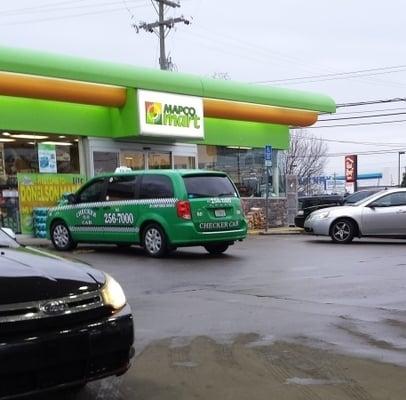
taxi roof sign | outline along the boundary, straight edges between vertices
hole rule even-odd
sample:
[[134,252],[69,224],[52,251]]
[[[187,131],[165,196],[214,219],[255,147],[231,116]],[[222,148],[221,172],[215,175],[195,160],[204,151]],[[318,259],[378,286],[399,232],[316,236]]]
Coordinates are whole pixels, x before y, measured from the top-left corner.
[[120,166],[115,169],[115,173],[127,173],[132,172],[132,169],[128,167],[124,166]]

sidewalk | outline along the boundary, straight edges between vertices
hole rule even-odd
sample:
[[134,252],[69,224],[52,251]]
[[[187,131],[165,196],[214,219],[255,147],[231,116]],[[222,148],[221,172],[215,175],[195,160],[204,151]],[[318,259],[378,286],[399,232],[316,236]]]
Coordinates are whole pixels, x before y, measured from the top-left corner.
[[[250,235],[286,235],[299,234],[303,233],[303,229],[295,227],[278,227],[276,228],[268,228],[268,231],[266,232],[263,230],[249,230],[248,233]],[[44,247],[48,247],[52,244],[48,239],[36,238],[29,235],[17,234],[16,237],[18,242],[23,245],[27,246]]]
[[51,245],[51,243],[49,240],[40,238],[36,238],[29,235],[23,234],[16,234],[16,240],[22,245],[28,246],[43,247],[47,247]]

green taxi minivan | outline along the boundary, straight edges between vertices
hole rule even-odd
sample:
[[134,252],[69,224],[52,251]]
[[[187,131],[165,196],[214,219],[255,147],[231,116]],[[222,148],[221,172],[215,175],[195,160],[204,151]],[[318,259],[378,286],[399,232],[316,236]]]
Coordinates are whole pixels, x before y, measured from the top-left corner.
[[199,170],[155,170],[131,171],[106,174],[92,178],[75,193],[66,196],[66,200],[49,210],[47,221],[47,234],[56,249],[63,251],[74,249],[78,243],[112,243],[120,246],[141,245],[149,256],[160,257],[177,247],[194,246],[203,246],[210,254],[219,254],[225,252],[230,245],[245,238],[247,233],[247,226],[238,192],[230,178],[222,172]]

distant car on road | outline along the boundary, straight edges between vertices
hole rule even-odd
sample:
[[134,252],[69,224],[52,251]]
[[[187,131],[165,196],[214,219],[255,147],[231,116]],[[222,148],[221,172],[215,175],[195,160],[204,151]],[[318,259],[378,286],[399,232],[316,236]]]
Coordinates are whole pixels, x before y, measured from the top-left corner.
[[398,189],[383,190],[360,201],[351,205],[348,205],[315,211],[307,218],[304,225],[305,231],[317,235],[330,236],[335,243],[350,243],[354,237],[379,237],[406,238],[406,189],[396,188]]
[[337,206],[343,204],[344,200],[343,196],[337,195],[321,195],[317,196],[299,197],[298,202],[298,212],[294,220],[297,227],[303,228],[305,220],[312,212],[317,210],[329,207]]

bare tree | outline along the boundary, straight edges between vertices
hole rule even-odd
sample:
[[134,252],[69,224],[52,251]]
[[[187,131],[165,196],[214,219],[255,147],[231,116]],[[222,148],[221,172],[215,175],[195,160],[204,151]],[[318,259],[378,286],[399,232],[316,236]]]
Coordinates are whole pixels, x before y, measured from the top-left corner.
[[280,163],[282,175],[297,175],[301,184],[299,184],[299,191],[303,191],[305,188],[308,193],[310,186],[311,178],[323,175],[326,159],[326,155],[328,148],[326,144],[323,140],[309,133],[302,129],[291,130],[290,145],[289,150],[282,153],[280,157]]

